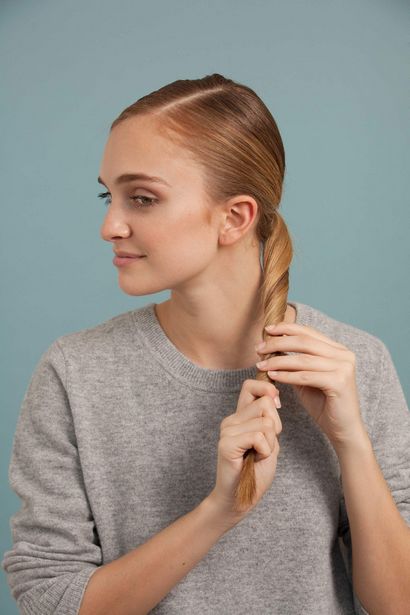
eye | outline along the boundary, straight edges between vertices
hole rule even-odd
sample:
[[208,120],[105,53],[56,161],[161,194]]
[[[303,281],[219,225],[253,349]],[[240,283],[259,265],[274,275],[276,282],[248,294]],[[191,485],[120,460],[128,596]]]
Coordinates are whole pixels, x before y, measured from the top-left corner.
[[[103,192],[98,194],[98,197],[102,199],[106,199],[110,193],[108,192]],[[106,202],[105,204],[107,205],[108,203]]]
[[143,199],[146,201],[144,202],[139,203],[144,207],[153,205],[156,200],[157,202],[157,199],[155,198],[149,197],[142,195],[136,195],[129,198],[136,201],[139,199]]
[[[148,207],[154,205],[154,204],[157,200],[156,198],[144,196],[145,195],[134,195],[136,196],[131,196],[130,199],[139,203],[141,207]],[[111,203],[106,200],[110,197],[110,192],[103,192],[98,194],[98,197],[102,199],[106,199],[105,205],[109,205]],[[142,202],[137,200],[142,198]]]

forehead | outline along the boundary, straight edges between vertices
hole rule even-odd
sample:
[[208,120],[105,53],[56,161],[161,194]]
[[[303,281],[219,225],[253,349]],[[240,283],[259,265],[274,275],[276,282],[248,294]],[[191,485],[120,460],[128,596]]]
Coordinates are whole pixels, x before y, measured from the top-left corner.
[[109,182],[123,173],[139,172],[162,177],[172,186],[187,180],[201,184],[202,180],[201,168],[193,159],[188,151],[162,134],[155,120],[145,117],[129,118],[115,126],[110,133],[104,149],[99,175]]

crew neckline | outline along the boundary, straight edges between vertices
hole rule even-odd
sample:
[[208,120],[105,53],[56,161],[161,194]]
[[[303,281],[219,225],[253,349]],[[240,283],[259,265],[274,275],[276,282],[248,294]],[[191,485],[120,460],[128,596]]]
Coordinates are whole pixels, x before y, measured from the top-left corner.
[[[160,323],[155,312],[156,303],[152,302],[145,306],[131,311],[137,331],[144,342],[147,349],[168,373],[177,379],[192,387],[214,392],[235,392],[241,388],[244,380],[249,378],[254,379],[258,371],[256,365],[245,368],[233,369],[210,369],[195,364],[176,347],[167,336]],[[296,317],[295,324],[304,324],[305,305],[299,302],[287,302],[296,309]]]

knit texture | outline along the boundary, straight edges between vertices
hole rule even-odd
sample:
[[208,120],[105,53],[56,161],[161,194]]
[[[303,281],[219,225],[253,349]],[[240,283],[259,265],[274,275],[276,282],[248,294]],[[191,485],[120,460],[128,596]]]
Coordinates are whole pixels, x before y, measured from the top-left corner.
[[[243,380],[256,377],[257,366],[233,370],[207,369],[194,364],[166,337],[151,303],[116,316],[96,326],[58,337],[42,354],[30,380],[18,417],[9,468],[9,484],[21,500],[21,507],[10,519],[13,544],[1,560],[10,589],[22,615],[77,615],[89,579],[98,567],[126,554],[196,507],[215,486],[219,430],[222,419],[235,411]],[[253,510],[221,538],[207,554],[150,612],[167,615],[249,615],[307,615],[366,614],[352,588],[350,531],[343,495],[338,458],[328,439],[299,403],[292,386],[277,382],[282,404],[279,414],[283,425],[276,473],[271,486]],[[296,301],[297,323],[312,327],[354,351],[361,412],[378,462],[402,516],[410,526],[410,414],[389,350],[377,336],[332,318],[317,308]]]

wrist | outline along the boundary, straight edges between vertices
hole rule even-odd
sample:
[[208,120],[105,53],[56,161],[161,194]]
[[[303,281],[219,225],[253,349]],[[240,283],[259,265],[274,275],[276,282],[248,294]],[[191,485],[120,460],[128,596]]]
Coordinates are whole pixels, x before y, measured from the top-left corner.
[[230,530],[247,515],[244,513],[236,513],[221,505],[221,504],[216,498],[213,491],[200,503],[205,512],[209,520],[210,524],[220,529],[224,533]]
[[352,456],[357,457],[367,456],[373,452],[372,443],[369,434],[364,428],[362,431],[358,432],[356,436],[351,438],[350,440],[342,444],[334,445],[334,448],[340,462],[342,462],[346,459],[350,459]]

